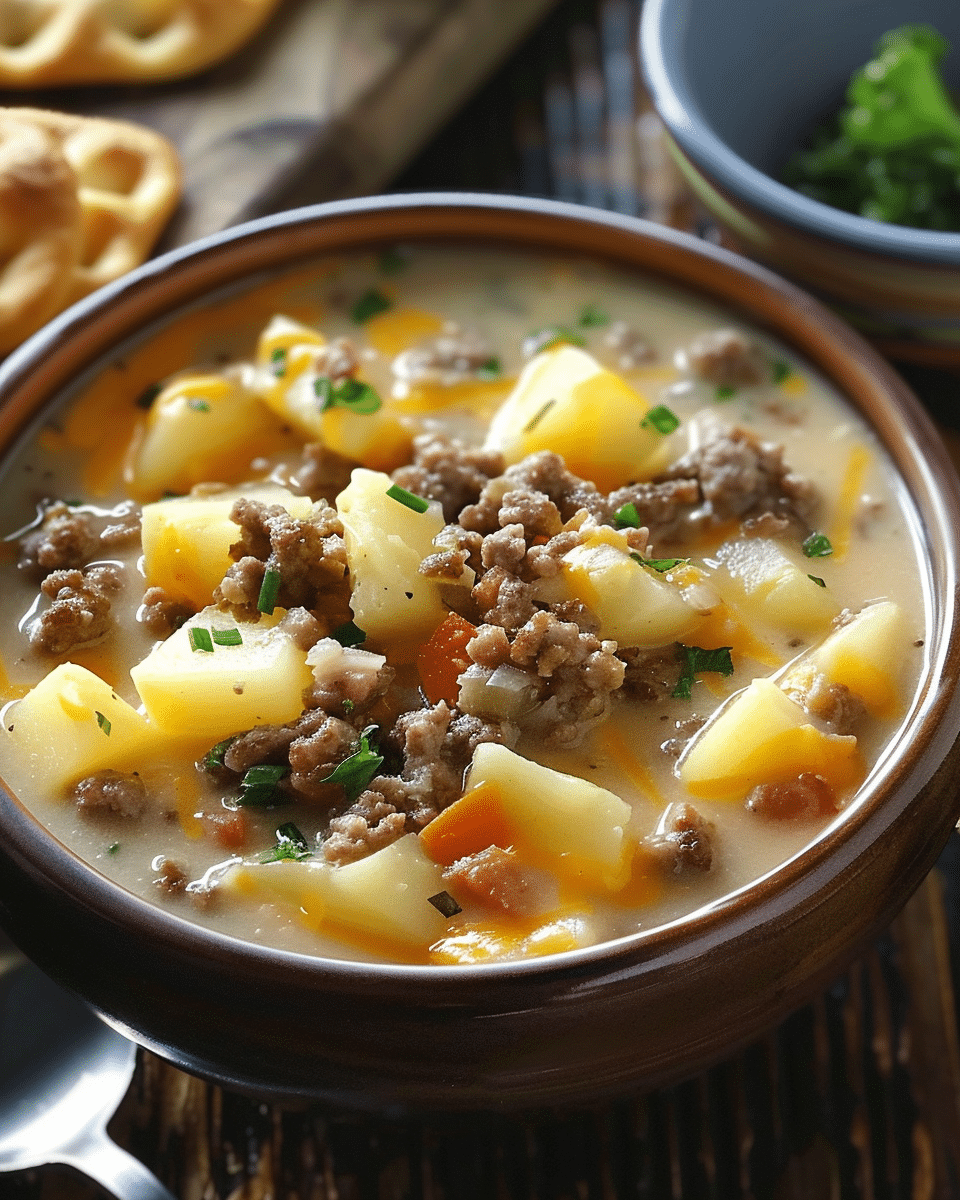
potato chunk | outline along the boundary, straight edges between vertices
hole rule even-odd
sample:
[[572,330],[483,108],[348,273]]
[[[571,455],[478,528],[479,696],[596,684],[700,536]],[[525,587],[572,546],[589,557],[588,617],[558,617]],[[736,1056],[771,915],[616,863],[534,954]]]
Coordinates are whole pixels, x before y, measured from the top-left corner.
[[715,555],[725,570],[714,575],[713,582],[733,603],[743,618],[757,620],[783,630],[811,632],[824,630],[841,609],[832,591],[814,582],[807,570],[786,552],[785,548],[771,538],[742,538],[724,542]]
[[158,737],[144,716],[119,697],[107,683],[84,667],[67,662],[57,666],[24,697],[6,712],[5,731],[4,770],[11,783],[18,784],[22,776],[37,791],[56,795],[84,777],[108,768],[121,769],[149,760]]
[[291,444],[288,432],[241,378],[210,374],[186,376],[169,383],[152,403],[143,432],[127,466],[126,481],[134,497],[143,501],[158,499],[165,493],[188,493],[193,486],[206,481],[239,482],[252,474],[252,460]]
[[[348,486],[335,501],[344,527],[344,538],[353,587],[351,604],[356,621],[374,643],[391,647],[390,658],[411,661],[418,646],[427,640],[447,614],[438,581],[419,574],[420,562],[435,551],[434,539],[445,525],[440,504],[432,501],[426,511],[417,512],[387,494],[393,483],[387,474],[356,468]],[[464,587],[472,586],[474,573],[467,569],[459,582]]]
[[644,566],[632,556],[624,536],[613,529],[604,528],[563,556],[563,577],[574,599],[580,599],[600,620],[599,637],[614,640],[624,647],[649,647],[665,645],[687,635],[700,623],[702,616],[685,601],[679,589],[662,574]]
[[[283,724],[296,718],[303,709],[302,694],[313,678],[305,653],[278,623],[284,614],[281,608],[257,622],[236,622],[213,605],[199,612],[131,669],[132,678],[151,720],[163,731],[188,737],[202,731],[211,743],[261,724]],[[241,641],[236,645],[213,643],[212,650],[196,649],[197,630],[206,631],[212,640],[214,632],[238,630]]]
[[233,562],[229,547],[239,540],[240,529],[229,515],[235,501],[243,496],[271,505],[280,504],[297,518],[307,518],[311,508],[310,497],[298,497],[280,485],[262,484],[242,487],[208,495],[175,497],[144,505],[142,515],[143,566],[148,586],[161,586],[170,594],[200,608],[211,603],[214,591]]
[[677,765],[680,782],[697,798],[741,800],[758,784],[787,782],[807,771],[823,776],[838,793],[856,784],[863,778],[863,764],[856,737],[827,734],[812,725],[806,711],[783,692],[774,681],[762,677],[753,680],[747,688],[736,694],[696,736]]
[[650,403],[615,373],[602,367],[589,353],[574,346],[561,345],[536,355],[525,367],[514,388],[495,415],[489,429],[485,447],[502,451],[508,465],[534,452],[547,449],[562,455],[570,471],[597,484],[599,490],[607,492],[635,480],[651,477],[666,464],[665,437],[645,421]]
[[220,885],[228,891],[263,900],[274,896],[302,911],[305,921],[318,930],[374,952],[425,949],[445,932],[449,922],[428,900],[445,889],[440,868],[425,855],[415,834],[410,834],[359,861],[335,867],[318,860],[288,860],[271,863],[247,863],[230,868]]

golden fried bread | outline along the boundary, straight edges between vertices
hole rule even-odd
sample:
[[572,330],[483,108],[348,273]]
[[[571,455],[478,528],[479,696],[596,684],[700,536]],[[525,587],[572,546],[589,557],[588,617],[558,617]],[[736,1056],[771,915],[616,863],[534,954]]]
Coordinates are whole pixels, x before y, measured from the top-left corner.
[[24,108],[0,109],[0,353],[6,353],[61,309],[143,262],[180,198],[180,165],[172,147],[160,134],[131,123]]
[[141,82],[171,79],[195,73],[228,56],[256,33],[279,4],[281,0],[0,0],[0,88],[114,82]]

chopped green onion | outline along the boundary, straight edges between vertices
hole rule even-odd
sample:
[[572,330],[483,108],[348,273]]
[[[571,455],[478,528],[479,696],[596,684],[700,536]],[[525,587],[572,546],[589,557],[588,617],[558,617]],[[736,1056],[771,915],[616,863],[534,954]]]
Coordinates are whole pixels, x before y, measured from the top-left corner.
[[392,305],[391,300],[379,290],[374,288],[367,291],[355,302],[351,309],[351,316],[354,323],[363,324],[375,316],[390,309]]
[[417,513],[425,513],[429,507],[429,501],[406,490],[395,483],[387,490],[386,495]]
[[478,377],[481,381],[491,381],[500,377],[502,373],[502,364],[500,358],[496,356],[492,356],[479,365],[476,372]]
[[640,422],[641,428],[651,428],[663,435],[668,435],[674,432],[680,425],[680,420],[671,409],[663,405],[658,405],[649,410]]
[[717,401],[725,401],[731,399],[736,393],[736,388],[731,385],[721,384],[716,387],[715,392],[715,397]]
[[583,308],[578,319],[578,325],[583,328],[602,327],[608,325],[610,320],[609,315],[596,304],[590,303]]
[[714,649],[706,649],[678,644],[683,657],[682,670],[676,686],[672,694],[673,698],[689,699],[692,694],[692,685],[697,674],[709,671],[718,673],[728,677],[734,670],[731,657],[731,647],[722,647]]
[[367,636],[366,632],[356,625],[354,621],[350,620],[340,625],[332,631],[331,637],[345,647],[354,647],[360,645],[365,641]]
[[271,615],[275,609],[281,582],[280,571],[274,568],[270,568],[265,571],[257,603],[258,611],[267,615]]
[[217,743],[204,755],[199,764],[203,769],[209,771],[225,768],[225,753],[238,735],[234,735]]
[[556,399],[550,399],[536,412],[523,428],[522,433],[530,433],[542,420],[548,411],[557,403]]
[[210,631],[202,627],[191,627],[188,631],[188,638],[193,651],[200,651],[212,653],[214,649],[213,642],[211,638]]
[[619,529],[627,527],[640,528],[641,524],[640,517],[636,505],[632,502],[627,502],[616,511],[613,516],[614,526]]
[[347,801],[351,803],[357,799],[377,773],[384,760],[382,755],[378,754],[375,745],[371,746],[371,740],[378,731],[378,726],[370,725],[361,733],[359,749],[341,762],[322,782],[338,784],[343,788]]
[[110,735],[112,728],[112,723],[104,714],[96,710],[95,714],[98,726],[106,736]]
[[428,902],[436,908],[444,917],[449,918],[463,911],[461,905],[445,890],[427,898]]
[[364,382],[350,378],[345,379],[335,387],[327,376],[319,376],[314,381],[314,391],[320,403],[320,411],[325,412],[334,407],[342,407],[359,414],[366,415],[376,412],[381,407],[383,402],[376,390]]
[[271,353],[270,361],[273,374],[278,378],[282,377],[286,374],[288,355],[288,349],[284,347],[276,347]]
[[280,803],[286,798],[279,782],[291,771],[288,765],[259,764],[248,768],[241,781],[238,802],[241,806],[270,807]]
[[833,548],[828,536],[818,532],[813,532],[802,542],[802,550],[804,555],[809,558],[827,557],[833,554]]
[[259,855],[259,862],[264,863],[286,860],[301,860],[312,855],[307,840],[294,822],[288,822],[279,826],[276,831],[277,845]]
[[212,630],[212,639],[215,645],[222,646],[238,646],[242,644],[242,635],[238,628],[234,627],[225,629],[216,629]]
[[818,586],[822,588],[826,588],[826,584],[824,579],[820,577],[810,574],[808,574],[808,578],[812,581]]
[[660,573],[668,572],[690,561],[684,558],[665,558],[661,559],[655,558],[647,559],[636,553],[631,553],[630,558],[642,566],[644,566]]

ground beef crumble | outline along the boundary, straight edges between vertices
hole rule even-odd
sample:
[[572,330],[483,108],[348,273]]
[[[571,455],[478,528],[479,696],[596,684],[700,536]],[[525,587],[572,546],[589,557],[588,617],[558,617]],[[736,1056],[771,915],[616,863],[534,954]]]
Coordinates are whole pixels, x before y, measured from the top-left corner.
[[446,520],[454,523],[465,506],[475,504],[488,481],[503,472],[503,457],[498,451],[469,448],[460,441],[440,434],[424,434],[414,438],[412,463],[394,470],[392,480],[409,491],[424,498],[441,502]]
[[49,654],[62,654],[78,646],[93,644],[107,635],[111,625],[111,598],[123,587],[123,568],[115,564],[98,564],[85,569],[59,570],[49,573],[41,584],[41,592],[52,601],[30,626],[29,639],[33,647]]
[[145,807],[147,796],[145,784],[137,773],[123,773],[112,770],[105,770],[79,781],[73,788],[73,797],[80,812],[100,814],[105,813],[128,818],[140,817]]
[[706,872],[713,866],[715,830],[713,823],[705,819],[693,805],[685,802],[679,802],[670,806],[661,820],[656,831],[643,839],[641,843],[642,849],[665,871],[672,874],[680,874],[690,870]]

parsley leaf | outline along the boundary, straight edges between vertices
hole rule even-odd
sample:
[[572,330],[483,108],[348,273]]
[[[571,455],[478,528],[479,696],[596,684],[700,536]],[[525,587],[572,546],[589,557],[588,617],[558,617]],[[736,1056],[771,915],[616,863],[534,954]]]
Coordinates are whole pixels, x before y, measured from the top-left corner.
[[804,555],[809,558],[829,557],[833,552],[832,544],[827,536],[818,532],[813,532],[802,542],[802,550]]
[[330,636],[340,643],[343,647],[355,647],[363,644],[367,636],[366,632],[356,625],[354,621],[350,620],[342,624],[333,630]]
[[284,765],[258,764],[247,769],[241,781],[238,802],[240,806],[270,807],[283,802],[286,798],[279,781],[290,773],[290,766]]
[[259,857],[260,863],[266,863],[291,859],[299,860],[312,856],[307,840],[294,822],[288,822],[279,826],[276,831],[277,842],[274,847],[262,853]]
[[209,629],[199,626],[188,629],[188,639],[192,650],[212,653],[214,649],[213,643]]
[[663,405],[659,405],[651,408],[641,420],[640,424],[642,428],[652,428],[662,435],[668,435],[674,432],[681,423],[679,417],[669,408]]
[[359,297],[351,309],[351,318],[355,324],[363,324],[375,316],[390,309],[392,305],[391,301],[380,289],[372,288]]
[[685,558],[665,558],[661,559],[655,558],[646,559],[637,553],[631,553],[630,558],[638,564],[649,568],[660,573],[664,573],[672,570],[679,566],[686,564],[690,560]]
[[320,411],[325,412],[334,407],[342,407],[361,415],[371,414],[379,410],[383,402],[376,390],[368,384],[352,378],[345,379],[335,387],[329,377],[319,376],[314,381],[314,391],[320,403]]
[[640,516],[634,502],[627,502],[613,514],[614,527],[618,529],[626,527],[641,528]]
[[204,756],[199,764],[204,770],[211,771],[225,767],[224,757],[227,750],[238,735],[233,735],[215,744]]
[[377,773],[384,760],[382,755],[377,753],[374,737],[379,731],[377,726],[371,725],[364,730],[360,737],[359,749],[342,761],[322,782],[338,784],[343,788],[347,801],[351,803],[357,799]]
[[681,673],[676,686],[672,694],[674,698],[689,699],[692,694],[692,685],[697,675],[707,671],[715,672],[728,677],[734,670],[731,657],[731,647],[722,647],[714,649],[706,649],[678,644],[683,658]]

